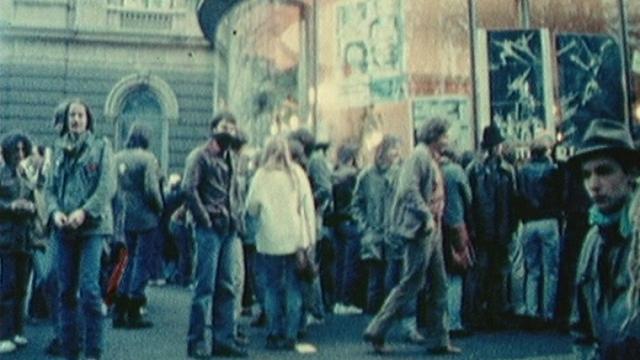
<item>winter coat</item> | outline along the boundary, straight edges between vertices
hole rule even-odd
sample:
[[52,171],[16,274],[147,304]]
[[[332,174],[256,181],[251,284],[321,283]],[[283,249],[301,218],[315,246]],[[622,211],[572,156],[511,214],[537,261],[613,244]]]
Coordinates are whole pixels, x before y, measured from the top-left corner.
[[487,245],[506,245],[511,241],[513,233],[516,229],[518,221],[516,201],[517,197],[515,171],[513,167],[500,157],[493,156],[482,160],[475,160],[467,167],[467,173],[473,196],[470,220],[475,237],[475,244],[479,247]]
[[272,255],[286,255],[295,253],[299,249],[305,249],[315,243],[315,212],[312,192],[304,170],[294,163],[291,174],[281,170],[271,170],[263,168],[258,169],[251,183],[246,202],[246,208],[247,214],[257,219],[256,249],[260,253]]
[[78,209],[83,209],[86,214],[86,219],[83,225],[73,232],[80,236],[113,235],[113,220],[112,201],[116,191],[117,181],[110,142],[105,138],[97,138],[91,133],[87,133],[86,139],[73,150],[66,149],[63,143],[64,139],[60,139],[56,144],[52,159],[52,164],[45,188],[46,199],[48,208],[48,220],[55,212],[59,211],[67,215]]
[[399,166],[394,166],[387,169],[382,169],[375,165],[373,165],[363,171],[358,178],[352,201],[352,213],[361,234],[361,258],[366,260],[371,259],[382,260],[386,258],[384,245],[388,242],[390,218],[390,204],[393,199]]
[[561,186],[558,168],[548,156],[540,158],[533,158],[521,167],[517,175],[519,192],[522,198],[521,215],[524,221],[542,219],[555,218],[560,215],[560,190]]
[[129,231],[146,231],[157,228],[160,215],[162,211],[163,205],[159,179],[159,165],[154,155],[147,150],[137,149],[125,149],[117,153],[114,157],[118,174],[119,190],[122,196],[124,215],[124,230]]
[[237,232],[243,204],[238,197],[238,183],[233,160],[229,153],[217,154],[210,153],[205,144],[193,150],[187,157],[183,177],[182,188],[187,206],[197,226],[214,229],[218,234],[227,235]]
[[24,177],[20,176],[19,172],[5,164],[0,166],[0,252],[8,251],[13,252],[17,251],[21,252],[30,251],[33,240],[33,231],[37,214],[25,212],[24,210],[16,210],[11,208],[11,205],[15,200],[22,199],[35,202],[33,191]]

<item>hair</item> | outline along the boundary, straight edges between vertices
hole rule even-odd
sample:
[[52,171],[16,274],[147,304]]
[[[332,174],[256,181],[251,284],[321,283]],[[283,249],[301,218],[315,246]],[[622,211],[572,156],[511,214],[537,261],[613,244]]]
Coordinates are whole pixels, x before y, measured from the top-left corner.
[[430,119],[421,125],[417,130],[416,137],[416,141],[424,143],[428,145],[434,143],[439,139],[445,134],[446,134],[450,127],[450,123],[446,120],[438,117],[435,117]]
[[137,121],[132,124],[127,137],[126,143],[126,147],[131,149],[135,148],[148,149],[150,142],[152,132],[152,128],[147,124],[140,121]]
[[57,125],[62,125],[62,127],[59,131],[59,136],[64,135],[66,127],[67,120],[67,108],[69,105],[69,101],[62,101],[55,107],[52,120],[54,129]]
[[277,170],[284,171],[289,177],[293,185],[295,181],[293,175],[293,166],[294,162],[291,158],[287,139],[282,136],[275,136],[268,139],[262,154],[261,167],[270,171]]
[[337,165],[355,165],[357,158],[359,149],[358,145],[350,141],[339,147],[337,154]]
[[628,270],[630,274],[631,284],[630,283],[631,290],[629,293],[628,299],[631,310],[626,321],[629,322],[635,319],[640,313],[640,308],[638,304],[640,304],[640,194],[636,193],[636,195],[631,201],[629,213],[629,217],[632,227],[632,235],[629,258]]
[[232,142],[231,147],[234,151],[240,151],[248,142],[248,138],[245,132],[238,129],[237,132],[236,136],[234,141]]
[[306,168],[308,159],[304,151],[303,145],[299,141],[291,139],[288,139],[288,143],[290,155],[292,160],[299,165],[304,168]]
[[235,125],[237,125],[237,121],[235,117],[232,113],[224,111],[225,112],[220,112],[215,115],[211,120],[210,122],[209,129],[211,134],[214,134],[215,130],[222,121],[226,121],[231,123]]
[[315,145],[315,139],[313,135],[309,130],[304,128],[301,128],[289,133],[288,137],[289,139],[298,141],[303,147],[306,156],[309,157],[312,153],[314,149]]
[[67,101],[66,100],[66,104],[64,114],[64,118],[63,127],[61,131],[61,135],[68,133],[69,112],[72,104],[78,104],[82,105],[85,109],[87,120],[87,131],[93,132],[94,128],[93,116],[87,103],[83,100],[79,98],[75,98]]
[[386,134],[383,138],[381,142],[377,145],[374,151],[374,161],[377,165],[384,160],[390,150],[396,147],[400,146],[401,141],[399,137],[392,135]]
[[548,150],[548,146],[545,140],[543,139],[535,139],[530,145],[530,149],[531,157],[536,158],[540,158],[544,156],[547,152]]
[[0,146],[5,163],[11,167],[15,167],[19,164],[15,160],[15,156],[18,152],[18,144],[22,142],[24,154],[27,156],[31,154],[33,145],[29,137],[24,133],[20,131],[14,131],[5,135],[0,142]]

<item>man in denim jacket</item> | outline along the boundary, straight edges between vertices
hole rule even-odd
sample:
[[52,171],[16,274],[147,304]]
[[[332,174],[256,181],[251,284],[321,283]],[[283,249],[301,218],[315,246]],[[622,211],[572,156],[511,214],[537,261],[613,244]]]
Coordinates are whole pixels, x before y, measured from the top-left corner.
[[97,138],[93,135],[93,119],[88,106],[81,100],[72,100],[66,105],[65,116],[66,121],[63,125],[63,135],[56,144],[53,157],[53,162],[47,181],[45,192],[48,205],[48,213],[55,230],[54,237],[58,247],[57,269],[59,278],[61,309],[60,317],[63,352],[67,359],[77,359],[80,351],[78,344],[80,327],[77,320],[78,294],[80,294],[85,323],[85,355],[87,359],[99,359],[102,353],[103,344],[103,322],[101,289],[99,284],[100,260],[103,247],[107,240],[113,233],[112,200],[115,194],[116,184],[115,169],[113,165],[111,145],[106,140]]

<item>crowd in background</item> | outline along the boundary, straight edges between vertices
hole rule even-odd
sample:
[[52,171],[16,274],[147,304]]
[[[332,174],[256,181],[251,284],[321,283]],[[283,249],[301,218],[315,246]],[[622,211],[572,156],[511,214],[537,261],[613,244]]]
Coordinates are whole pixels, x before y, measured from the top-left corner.
[[[193,292],[187,337],[187,355],[194,358],[217,356],[247,357],[247,332],[238,325],[240,316],[253,316],[252,326],[267,326],[266,348],[294,350],[299,339],[309,336],[309,326],[323,323],[327,315],[373,315],[363,337],[378,352],[386,351],[385,337],[396,321],[401,338],[439,354],[461,352],[450,339],[509,328],[570,331],[597,358],[622,358],[637,351],[640,246],[635,244],[637,207],[633,199],[638,158],[627,131],[611,121],[595,120],[571,161],[556,161],[552,138],[535,138],[518,157],[495,125],[484,128],[480,152],[459,154],[448,145],[449,122],[435,117],[416,129],[414,150],[402,158],[400,138],[386,134],[371,152],[372,164],[362,165],[364,150],[357,141],[334,144],[316,142],[310,131],[302,129],[268,139],[261,151],[247,151],[246,140],[232,113],[220,113],[211,120],[208,139],[188,155],[183,174],[171,174],[166,182],[150,146],[151,128],[142,123],[133,123],[123,149],[114,153],[109,141],[94,134],[94,120],[86,103],[74,98],[55,109],[54,127],[59,139],[49,148],[33,143],[29,136],[16,130],[3,136],[0,177],[0,353],[10,353],[29,342],[24,335],[24,317],[52,318],[56,336],[45,351],[71,359],[99,359],[104,352],[104,322],[109,313],[112,328],[144,329],[154,325],[145,315],[148,285],[163,285],[168,281],[188,288]],[[205,337],[208,322],[213,329],[211,339]]]

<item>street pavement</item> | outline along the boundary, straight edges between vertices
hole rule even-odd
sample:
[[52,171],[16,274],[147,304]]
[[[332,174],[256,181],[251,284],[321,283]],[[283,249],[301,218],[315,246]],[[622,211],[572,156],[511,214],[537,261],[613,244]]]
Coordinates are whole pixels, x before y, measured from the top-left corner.
[[[264,349],[265,337],[265,330],[247,327],[250,339],[249,352],[251,358],[260,359],[336,359],[340,360],[355,359],[406,359],[415,358],[496,359],[566,360],[576,358],[571,353],[571,342],[569,336],[553,332],[537,332],[531,333],[515,331],[476,334],[468,338],[454,340],[454,344],[463,348],[463,354],[454,357],[429,355],[423,347],[405,344],[398,339],[389,338],[389,346],[394,352],[382,356],[372,353],[369,347],[361,341],[361,335],[370,317],[363,315],[355,316],[329,316],[324,324],[311,327],[305,341],[317,347],[317,353],[303,355],[295,352],[273,351]],[[105,334],[106,344],[103,359],[125,360],[162,359],[186,359],[186,336],[190,303],[190,290],[178,287],[166,286],[164,287],[150,287],[148,293],[149,297],[148,316],[155,324],[154,328],[141,330],[111,329],[110,319],[106,319]],[[53,335],[49,322],[30,324],[27,328],[28,345],[14,353],[0,357],[4,359],[52,359],[44,354],[43,350]],[[243,323],[248,323],[248,318],[243,318]]]

